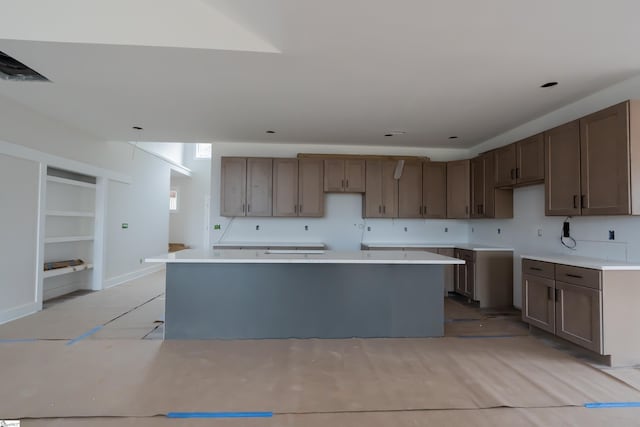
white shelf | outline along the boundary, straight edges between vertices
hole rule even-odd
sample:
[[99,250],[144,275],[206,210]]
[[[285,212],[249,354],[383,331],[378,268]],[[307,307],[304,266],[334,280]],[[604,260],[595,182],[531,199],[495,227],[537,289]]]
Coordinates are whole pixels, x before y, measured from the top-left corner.
[[93,236],[63,236],[61,237],[53,237],[45,238],[44,242],[45,244],[52,243],[78,242],[79,241],[90,241],[94,240]]
[[93,268],[93,264],[82,264],[82,265],[66,267],[64,268],[55,269],[44,271],[43,278],[48,278],[58,276],[75,272],[80,271],[88,270]]
[[46,213],[47,216],[70,217],[83,217],[92,218],[96,216],[93,212],[77,211],[72,211],[52,210],[48,210]]
[[87,188],[95,189],[96,185],[95,184],[69,179],[52,176],[48,176],[47,179],[48,182],[54,182],[69,185]]

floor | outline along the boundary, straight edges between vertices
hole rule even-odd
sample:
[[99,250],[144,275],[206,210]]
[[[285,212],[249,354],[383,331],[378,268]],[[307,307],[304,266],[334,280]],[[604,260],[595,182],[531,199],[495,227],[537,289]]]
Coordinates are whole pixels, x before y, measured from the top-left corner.
[[[552,425],[640,425],[640,407],[586,409],[585,402],[640,402],[640,368],[608,369],[579,350],[543,336],[532,336],[516,310],[481,310],[458,296],[445,298],[445,338],[429,339],[199,341],[162,342],[164,299],[163,271],[101,292],[80,292],[47,302],[45,311],[0,326],[0,417],[24,418],[21,425],[34,426],[311,426],[342,425],[346,426],[497,425],[547,426]],[[204,415],[222,417],[206,419],[167,418],[170,412],[197,412],[213,410]]]

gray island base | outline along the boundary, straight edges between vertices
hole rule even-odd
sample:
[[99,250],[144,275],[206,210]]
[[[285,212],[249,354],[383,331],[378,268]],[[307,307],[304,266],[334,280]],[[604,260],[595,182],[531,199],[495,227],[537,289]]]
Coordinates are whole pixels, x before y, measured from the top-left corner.
[[[345,262],[322,262],[321,255],[309,262],[277,262],[255,262],[239,259],[208,262],[197,259],[175,262],[167,259],[166,288],[165,339],[231,339],[393,337],[441,337],[444,333],[444,302],[443,298],[444,276],[444,264],[458,263],[459,261],[433,254],[425,255],[432,263],[410,262],[375,263]],[[149,262],[162,262],[159,258]]]

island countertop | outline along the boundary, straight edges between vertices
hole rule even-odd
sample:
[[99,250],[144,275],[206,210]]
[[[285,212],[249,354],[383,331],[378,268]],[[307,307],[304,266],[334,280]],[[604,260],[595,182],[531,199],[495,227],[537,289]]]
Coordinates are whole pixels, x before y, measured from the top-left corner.
[[339,251],[317,250],[200,250],[191,249],[147,258],[145,261],[151,263],[229,263],[284,264],[420,264],[443,265],[464,264],[463,260],[426,252],[416,251]]

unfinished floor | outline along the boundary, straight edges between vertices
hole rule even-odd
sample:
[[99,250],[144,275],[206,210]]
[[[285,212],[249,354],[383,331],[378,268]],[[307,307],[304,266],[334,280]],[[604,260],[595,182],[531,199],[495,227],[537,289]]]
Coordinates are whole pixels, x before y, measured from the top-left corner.
[[[517,311],[482,311],[455,297],[445,299],[445,338],[417,339],[271,340],[223,341],[162,341],[164,273],[157,273],[105,291],[66,298],[50,303],[44,311],[0,326],[0,419],[21,419],[24,426],[430,426],[464,426],[640,425],[640,407],[588,409],[584,404],[610,402],[640,402],[640,371],[632,368],[610,370],[598,365],[585,353],[546,338],[530,336]],[[167,418],[168,413],[187,416],[195,412],[206,412],[208,416],[245,417],[196,419]]]

